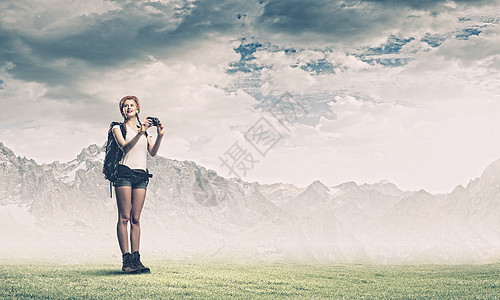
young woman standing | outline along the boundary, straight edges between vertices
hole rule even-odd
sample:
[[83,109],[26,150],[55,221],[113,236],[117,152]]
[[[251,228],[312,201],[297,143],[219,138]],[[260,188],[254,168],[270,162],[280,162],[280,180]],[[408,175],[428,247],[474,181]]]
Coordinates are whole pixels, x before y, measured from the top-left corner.
[[[117,235],[123,261],[122,271],[128,273],[149,273],[150,269],[144,266],[140,260],[140,256],[139,252],[141,231],[140,224],[140,218],[145,200],[149,176],[146,166],[147,153],[154,157],[157,153],[161,143],[164,133],[164,128],[159,120],[157,126],[157,136],[155,142],[153,143],[150,136],[146,134],[147,129],[153,126],[153,121],[148,118],[141,122],[139,118],[140,106],[138,98],[134,96],[126,96],[121,99],[119,105],[121,114],[124,118],[124,125],[126,129],[126,134],[124,138],[119,124],[112,128],[116,142],[123,152],[123,156],[117,168],[117,179],[113,182],[117,203],[118,212]],[[128,223],[130,223],[130,236],[128,230]]]

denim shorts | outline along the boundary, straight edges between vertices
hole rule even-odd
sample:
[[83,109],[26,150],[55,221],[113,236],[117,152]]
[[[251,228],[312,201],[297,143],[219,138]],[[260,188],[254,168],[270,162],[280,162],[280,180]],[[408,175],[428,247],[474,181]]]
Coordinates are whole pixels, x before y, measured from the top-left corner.
[[146,189],[149,181],[149,177],[147,176],[147,172],[140,170],[132,170],[127,167],[122,165],[118,165],[117,170],[117,179],[113,182],[113,186],[118,187],[125,186],[132,187],[132,189]]

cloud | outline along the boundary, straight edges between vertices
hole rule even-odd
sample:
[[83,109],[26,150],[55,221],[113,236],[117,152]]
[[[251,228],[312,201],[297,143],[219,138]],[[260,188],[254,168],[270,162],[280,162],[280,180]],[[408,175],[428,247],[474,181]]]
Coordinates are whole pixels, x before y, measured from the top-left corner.
[[272,37],[279,40],[278,34],[284,34],[289,41],[318,43],[313,40],[320,40],[322,43],[327,42],[352,42],[356,40],[367,38],[372,33],[385,31],[384,26],[390,22],[399,23],[398,18],[400,17],[393,15],[389,10],[374,9],[374,6],[368,3],[357,2],[352,4],[342,2],[321,0],[312,2],[295,0],[291,1],[277,0],[267,1],[262,15],[258,17],[258,22],[263,30],[270,31]]
[[406,37],[422,38],[426,34],[440,34],[456,28],[460,18],[490,15],[494,18],[494,12],[498,6],[498,1],[395,1],[391,0],[383,1],[297,1],[271,0],[266,2],[262,13],[257,19],[255,27],[262,41],[272,41],[276,44],[284,46],[313,47],[335,47],[340,49],[354,47],[375,46],[381,43],[391,35]]
[[496,50],[498,41],[500,38],[500,28],[497,21],[496,26],[489,26],[485,28],[477,35],[471,36],[466,40],[456,39],[450,40],[445,43],[438,49],[437,54],[441,57],[447,60],[460,60],[461,63],[467,66],[475,65],[479,64],[479,66],[488,68],[493,60],[499,56],[499,54]]
[[417,9],[433,9],[440,6],[450,7],[454,8],[458,5],[481,6],[492,3],[488,0],[474,0],[470,1],[466,0],[456,0],[452,1],[442,0],[438,1],[432,0],[402,0],[404,1],[398,0],[366,0],[366,2],[371,2],[381,4],[389,7],[398,6],[409,7]]
[[[56,5],[57,1],[38,3],[33,7],[27,2],[20,1],[15,4],[3,4],[1,35],[4,44],[1,58],[3,62],[12,61],[16,66],[9,72],[23,80],[44,82],[50,85],[68,84],[84,75],[87,69],[103,69],[121,67],[128,65],[141,64],[151,56],[162,58],[174,57],[193,46],[192,42],[213,39],[211,32],[222,34],[236,25],[237,21],[236,12],[228,14],[229,7],[227,3],[216,1],[198,3],[179,1],[160,2],[144,1],[129,1],[113,2],[93,1],[84,6],[80,4]],[[20,21],[14,15],[25,16]]]

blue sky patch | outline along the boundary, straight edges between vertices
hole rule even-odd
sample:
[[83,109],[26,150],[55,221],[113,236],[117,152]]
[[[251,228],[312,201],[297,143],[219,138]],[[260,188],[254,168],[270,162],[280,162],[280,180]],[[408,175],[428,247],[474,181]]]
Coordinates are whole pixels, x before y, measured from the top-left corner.
[[387,43],[375,48],[370,48],[366,51],[366,55],[370,55],[391,54],[395,54],[399,53],[399,52],[403,46],[410,42],[414,40],[414,38],[409,38],[405,39],[403,38],[399,38],[395,36],[390,36],[387,41]]
[[260,66],[254,63],[248,63],[245,61],[241,61],[240,59],[240,61],[233,63],[231,63],[229,67],[226,71],[226,72],[231,74],[239,72],[248,73],[249,73],[263,69],[263,66]]
[[301,66],[301,69],[312,73],[319,74],[326,73],[330,73],[330,74],[334,73],[334,65],[330,62],[325,59],[320,59],[320,60],[308,62],[305,66]]
[[471,36],[479,36],[480,32],[481,33],[483,32],[477,27],[470,27],[466,28],[462,31],[456,34],[456,38],[460,40],[469,40],[467,39]]
[[227,69],[227,73],[238,73],[236,72],[250,73],[254,71],[260,71],[263,67],[250,62],[255,59],[254,53],[264,45],[257,42],[246,44],[242,42],[238,48],[234,48],[235,52],[241,55],[240,60],[236,62],[230,64],[229,68]]
[[258,48],[262,47],[262,44],[255,42],[254,43],[246,44],[242,43],[239,47],[234,49],[237,54],[238,52],[241,56],[241,61],[246,61],[251,60],[256,58],[252,55],[257,51]]
[[369,48],[365,51],[357,54],[352,54],[364,62],[371,64],[377,64],[389,67],[397,67],[405,65],[413,59],[406,57],[393,57],[398,54],[403,46],[414,40],[414,37],[406,38],[400,38],[392,35],[388,37],[388,38],[386,43],[378,47]]
[[406,57],[398,58],[390,57],[392,58],[377,58],[369,59],[371,58],[361,60],[370,64],[378,64],[383,66],[392,67],[397,67],[405,65],[414,59]]
[[434,48],[440,46],[446,39],[445,35],[437,34],[432,34],[426,33],[426,34],[421,40],[421,41],[426,43],[432,47]]

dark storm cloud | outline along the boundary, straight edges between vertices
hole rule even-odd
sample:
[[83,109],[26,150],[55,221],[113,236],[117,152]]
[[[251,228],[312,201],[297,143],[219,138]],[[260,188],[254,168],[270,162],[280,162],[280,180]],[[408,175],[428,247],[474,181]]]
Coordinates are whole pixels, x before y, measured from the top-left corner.
[[[431,15],[436,15],[453,9],[444,4],[450,4],[450,1],[419,0],[388,0],[342,1],[320,0],[313,1],[295,0],[270,0],[265,3],[263,12],[257,23],[265,30],[278,34],[284,34],[295,40],[306,39],[310,41],[320,35],[322,40],[326,42],[344,42],[348,43],[354,41],[362,42],[366,38],[372,38],[387,31],[396,31],[411,18],[417,18],[415,12],[422,11],[429,11]],[[457,0],[455,4],[466,6],[482,6],[496,1],[477,0],[473,1]]]
[[323,0],[312,1],[292,0],[272,0],[266,3],[263,14],[259,18],[259,23],[275,32],[280,32],[292,35],[297,34],[318,33],[316,34],[330,35],[329,40],[335,40],[350,39],[365,32],[370,32],[382,28],[394,16],[385,10],[379,9],[378,10],[355,3],[353,5],[341,4],[335,1]]
[[0,29],[0,38],[2,42],[0,53],[1,65],[11,61],[15,66],[9,73],[24,80],[44,82],[50,84],[61,84],[78,78],[78,74],[85,72],[80,68],[109,68],[143,62],[149,60],[149,56],[162,57],[173,56],[191,43],[208,38],[210,34],[227,32],[242,22],[238,18],[238,8],[223,1],[203,1],[191,7],[179,7],[167,6],[160,3],[145,3],[132,1],[120,3],[120,9],[98,14],[85,15],[76,17],[67,24],[40,30]]
[[[67,18],[59,23],[52,21],[57,12],[54,8],[45,9],[46,13],[36,20],[31,28],[15,27],[0,27],[0,67],[11,61],[16,66],[8,71],[16,77],[24,80],[41,82],[51,85],[70,86],[82,76],[87,69],[107,69],[144,63],[152,56],[158,59],[173,57],[187,49],[195,49],[198,42],[219,35],[227,35],[237,39],[250,35],[265,42],[269,32],[276,35],[276,44],[280,42],[276,34],[301,42],[321,36],[318,42],[362,42],[364,38],[370,38],[399,25],[406,20],[408,15],[397,13],[404,7],[419,9],[435,6],[445,1],[405,1],[387,0],[347,1],[316,0],[312,1],[294,0],[244,1],[212,0],[211,1],[175,2],[114,1],[116,8],[100,13],[84,14]],[[466,1],[478,5],[487,1]]]

